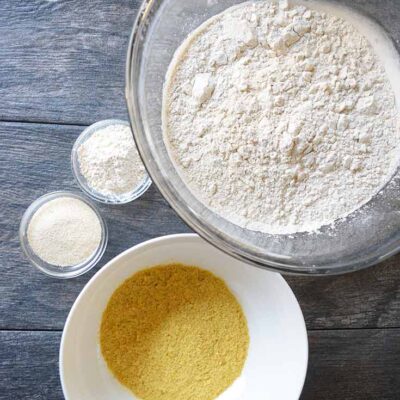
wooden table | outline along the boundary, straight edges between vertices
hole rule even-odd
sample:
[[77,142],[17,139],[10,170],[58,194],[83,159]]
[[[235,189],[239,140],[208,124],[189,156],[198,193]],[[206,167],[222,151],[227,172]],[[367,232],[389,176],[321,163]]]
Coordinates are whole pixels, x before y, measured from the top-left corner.
[[[63,189],[78,190],[70,170],[70,153],[73,142],[84,127],[98,120],[108,118],[127,118],[124,100],[124,66],[128,40],[139,2],[132,0],[62,0],[58,1],[2,0],[0,6],[0,281],[0,399],[58,400],[63,398],[58,375],[58,350],[63,325],[71,305],[84,285],[98,268],[120,252],[147,239],[172,233],[189,232],[189,228],[179,219],[153,186],[139,201],[123,206],[99,206],[109,225],[109,245],[101,264],[85,276],[67,281],[52,279],[40,273],[25,260],[19,247],[18,228],[21,216],[31,202],[46,192]],[[400,399],[400,257],[396,256],[373,268],[346,276],[318,278],[292,277],[287,278],[303,309],[309,333],[310,351],[309,369],[302,400],[355,399]],[[380,14],[382,18],[391,18],[390,8]]]

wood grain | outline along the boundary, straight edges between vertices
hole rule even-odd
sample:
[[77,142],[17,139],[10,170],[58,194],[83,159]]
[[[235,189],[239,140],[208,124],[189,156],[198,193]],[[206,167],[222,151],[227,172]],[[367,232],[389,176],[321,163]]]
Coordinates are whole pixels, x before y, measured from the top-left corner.
[[[301,400],[335,400],[339,399],[352,400],[387,400],[400,398],[400,329],[373,330],[313,331],[309,333],[310,347],[310,361],[306,382]],[[63,400],[58,375],[58,350],[61,332],[26,332],[2,331],[0,335],[0,400]]]
[[391,327],[400,327],[400,256],[397,255],[380,264],[365,270],[345,275],[329,277],[285,277],[299,301],[305,316],[307,327],[311,329],[358,328]]
[[58,371],[58,354],[59,344],[61,336],[61,332],[22,332],[4,331],[0,333],[0,400],[60,400],[64,399],[61,388]]
[[190,231],[187,227],[176,215],[159,194],[153,185],[140,199],[126,205],[116,206],[97,205],[106,220],[109,230],[109,244],[105,254],[99,265],[87,275],[66,281],[49,278],[38,271],[25,260],[20,249],[18,235],[19,223],[23,213],[32,201],[45,193],[56,190],[79,190],[73,178],[70,167],[70,152],[74,141],[84,127],[28,124],[0,123],[0,186],[1,190],[0,203],[0,263],[2,278],[0,282],[0,329],[61,329],[70,307],[84,285],[96,271],[115,255],[132,246],[148,239],[162,235]]
[[[109,117],[126,117],[124,94],[124,72],[128,41],[140,0],[121,0],[115,1],[93,0],[88,1],[76,0],[61,1],[29,0],[8,1],[2,0],[0,4],[0,63],[2,73],[0,79],[0,120],[9,120],[89,124],[97,120]],[[397,0],[388,0],[384,2],[373,0],[357,0],[352,2],[355,7],[368,14],[386,27],[397,44],[400,42],[400,26],[398,19],[400,4]]]
[[[130,33],[140,0],[91,1],[0,0],[0,121],[24,121],[28,123],[0,123],[0,297],[0,400],[63,400],[58,374],[58,347],[64,322],[71,305],[86,282],[105,262],[132,245],[157,236],[190,231],[162,198],[154,186],[139,200],[124,206],[97,205],[108,223],[110,236],[108,248],[100,264],[88,274],[75,279],[64,281],[48,278],[29,265],[22,255],[18,238],[19,221],[26,207],[39,196],[53,190],[79,190],[72,177],[69,162],[72,144],[85,125],[106,118],[127,118],[124,97],[124,75],[126,51]],[[323,278],[286,277],[301,304],[309,331],[310,349],[309,369],[302,400],[373,399],[387,400],[400,398],[400,279],[400,256],[396,256],[378,266],[349,275]],[[384,24],[398,47],[400,42],[399,1],[354,0],[352,4]]]
[[303,400],[335,400],[339,399],[352,400],[391,400],[400,398],[400,329],[378,330],[361,329],[363,330],[317,331],[309,332],[310,355],[308,373],[302,397]]
[[124,98],[124,84],[125,62],[129,37],[140,0],[124,0],[112,1],[94,0],[86,1],[78,0],[58,1],[36,0],[0,1],[0,63],[2,73],[0,79],[0,119],[5,120],[61,122],[66,123],[84,123],[89,124],[100,119],[119,117],[126,118],[126,108]]
[[[153,186],[141,199],[123,206],[97,205],[108,223],[110,236],[108,248],[102,261],[93,271],[76,279],[62,281],[46,277],[29,265],[22,255],[19,245],[18,234],[19,222],[24,211],[34,199],[49,191],[70,189],[77,190],[70,168],[70,151],[74,141],[83,127],[40,124],[0,123],[0,185],[2,192],[0,199],[0,264],[4,278],[0,280],[0,291],[2,298],[0,305],[0,329],[61,329],[70,307],[85,283],[105,262],[131,246],[151,238],[167,234],[189,232],[189,228],[179,219]],[[286,277],[299,300],[309,329],[380,327],[400,327],[400,256],[396,256],[378,266],[353,274],[335,277]]]

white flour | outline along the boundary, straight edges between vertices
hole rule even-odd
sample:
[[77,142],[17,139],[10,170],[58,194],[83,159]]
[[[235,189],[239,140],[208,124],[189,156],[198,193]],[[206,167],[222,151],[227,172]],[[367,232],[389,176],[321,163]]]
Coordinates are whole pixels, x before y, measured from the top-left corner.
[[145,169],[138,153],[133,139],[131,130],[128,126],[122,125],[110,125],[97,131],[78,148],[78,158],[80,170],[90,186],[98,192],[104,195],[120,195],[128,193],[134,190],[141,182],[145,177]]
[[165,139],[171,155],[187,185],[205,204],[232,222],[247,228],[272,233],[289,233],[314,230],[347,215],[368,201],[390,178],[398,164],[399,126],[394,94],[384,68],[367,39],[348,22],[336,16],[299,5],[290,6],[284,0],[278,4],[272,2],[245,3],[232,8],[204,23],[179,48],[168,71],[163,100],[163,127]]
[[39,208],[33,216],[29,224],[27,232],[27,236],[29,244],[35,254],[47,263],[61,267],[78,265],[91,257],[97,249],[101,240],[101,225],[99,219],[93,210],[81,200],[69,197],[61,197],[50,201]]

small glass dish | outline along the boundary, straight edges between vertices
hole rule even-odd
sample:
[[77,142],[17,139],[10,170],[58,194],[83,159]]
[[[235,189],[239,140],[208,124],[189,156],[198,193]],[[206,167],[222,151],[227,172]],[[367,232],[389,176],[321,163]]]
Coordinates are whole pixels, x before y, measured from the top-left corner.
[[78,148],[95,133],[95,132],[108,126],[117,125],[124,125],[131,128],[129,122],[116,119],[107,119],[95,123],[84,129],[74,143],[71,154],[71,164],[74,177],[81,189],[91,198],[99,202],[107,204],[124,204],[132,201],[138,198],[147,191],[152,182],[147,172],[139,185],[131,191],[120,195],[106,195],[97,191],[91,187],[81,172],[78,157]]
[[[29,262],[45,274],[56,278],[65,279],[76,277],[85,273],[95,266],[104,254],[108,240],[108,230],[105,222],[99,212],[93,204],[82,196],[72,192],[62,191],[55,191],[44,195],[35,200],[27,209],[24,214],[21,221],[19,231],[19,236],[22,249]],[[45,204],[57,198],[71,197],[82,201],[92,209],[98,217],[101,227],[101,239],[97,250],[87,259],[83,262],[79,264],[71,266],[63,267],[47,263],[35,254],[28,242],[27,233],[30,222],[35,213]]]

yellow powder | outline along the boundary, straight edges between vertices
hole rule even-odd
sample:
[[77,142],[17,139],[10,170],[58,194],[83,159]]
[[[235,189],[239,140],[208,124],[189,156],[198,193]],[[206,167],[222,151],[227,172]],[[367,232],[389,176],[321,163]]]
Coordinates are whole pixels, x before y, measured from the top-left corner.
[[247,323],[241,307],[224,282],[208,271],[179,264],[171,264],[142,270],[125,281],[112,295],[102,317],[100,332],[101,350],[109,368],[117,379],[138,397],[144,400],[213,400],[232,384],[241,373],[247,354],[249,339]]

